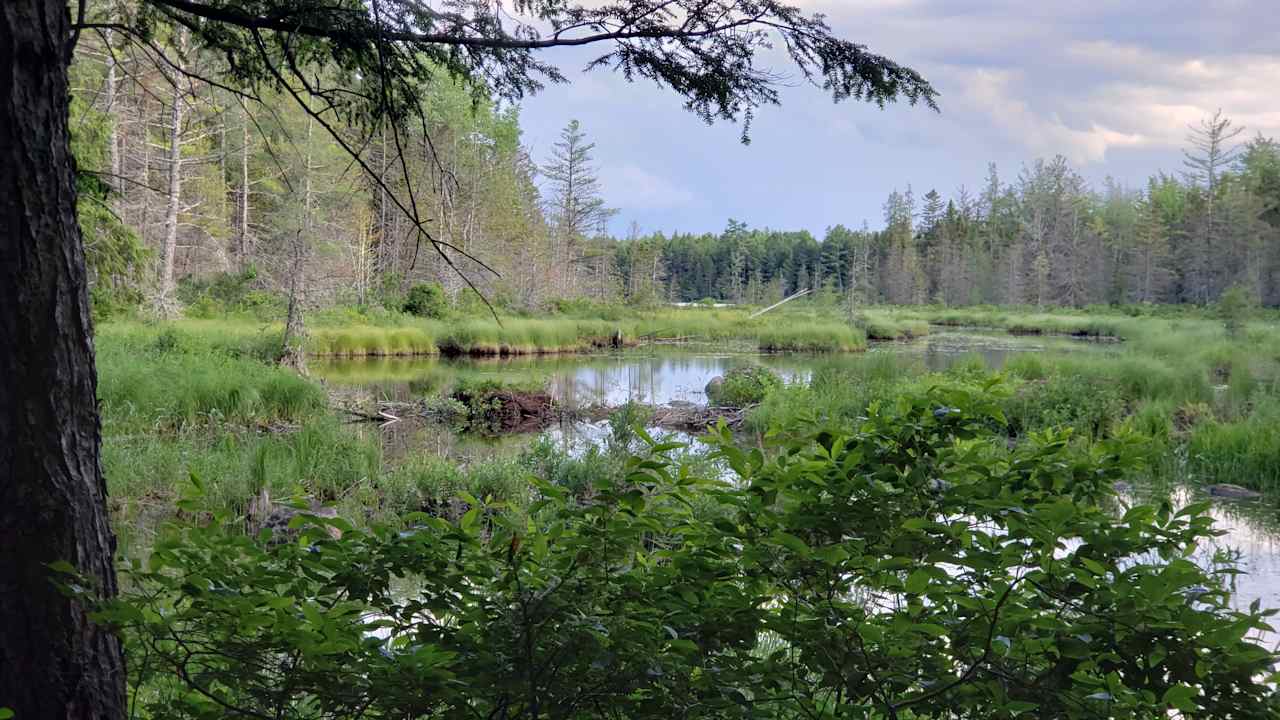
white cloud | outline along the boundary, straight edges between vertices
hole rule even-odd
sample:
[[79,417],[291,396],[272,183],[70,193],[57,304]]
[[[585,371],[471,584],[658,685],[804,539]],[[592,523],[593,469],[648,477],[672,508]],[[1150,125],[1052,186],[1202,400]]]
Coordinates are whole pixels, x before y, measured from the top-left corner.
[[806,227],[817,232],[827,225],[878,217],[883,197],[892,187],[951,188],[980,181],[990,160],[1006,168],[1037,157],[1065,154],[1091,180],[1110,175],[1127,184],[1142,183],[1153,171],[1178,169],[1189,128],[1218,109],[1249,131],[1280,138],[1280,105],[1274,94],[1280,71],[1280,36],[1276,33],[1274,0],[1163,0],[1159,3],[1080,0],[1070,3],[1028,3],[1016,0],[790,0],[812,11],[825,12],[835,32],[921,72],[940,93],[941,114],[895,104],[882,111],[852,103],[833,106],[823,92],[800,83],[776,50],[761,57],[761,64],[788,75],[796,86],[783,89],[784,108],[764,107],[757,115],[749,149],[736,146],[737,127],[721,124],[709,129],[681,109],[678,98],[647,83],[628,84],[605,70],[585,76],[576,73],[592,53],[571,51],[547,56],[568,70],[575,83],[554,87],[527,105],[528,136],[540,158],[566,120],[578,116],[595,141],[608,201],[647,226],[692,229],[720,228],[728,216],[778,227]]
[[692,192],[665,178],[661,177],[633,164],[618,166],[605,166],[600,172],[602,184],[606,191],[608,203],[624,210],[662,210],[691,206],[696,198]]
[[966,106],[958,112],[983,114],[995,127],[1036,155],[1062,154],[1074,163],[1091,163],[1104,161],[1109,149],[1116,147],[1132,147],[1144,144],[1149,139],[1139,132],[1124,132],[1097,122],[1091,122],[1082,127],[1070,127],[1056,112],[1040,110],[1019,96],[1018,90],[1026,81],[1016,71],[980,69],[966,71],[958,100]]

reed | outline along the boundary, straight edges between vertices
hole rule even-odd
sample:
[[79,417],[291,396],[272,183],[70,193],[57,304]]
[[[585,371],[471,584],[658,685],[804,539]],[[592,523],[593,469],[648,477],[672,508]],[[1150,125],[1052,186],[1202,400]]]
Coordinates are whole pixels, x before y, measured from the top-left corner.
[[1234,483],[1269,493],[1280,491],[1280,431],[1280,399],[1272,397],[1264,401],[1258,409],[1247,419],[1235,422],[1209,421],[1193,427],[1187,446],[1187,464],[1193,478],[1204,483]]
[[196,424],[237,423],[299,422],[314,416],[326,406],[323,389],[290,371],[267,365],[256,360],[213,353],[160,352],[136,354],[103,342],[98,355],[99,379],[98,392],[107,432],[127,432],[150,428],[177,429]]
[[803,322],[770,324],[756,329],[754,338],[758,349],[764,352],[854,352],[866,349],[866,338],[861,331],[844,323],[811,321]]

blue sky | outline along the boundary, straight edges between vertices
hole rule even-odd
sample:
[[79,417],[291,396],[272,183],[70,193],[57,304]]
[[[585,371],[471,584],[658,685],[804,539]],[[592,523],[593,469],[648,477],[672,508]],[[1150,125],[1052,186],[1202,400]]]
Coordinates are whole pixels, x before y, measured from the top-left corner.
[[[632,84],[605,71],[579,72],[593,55],[582,48],[548,55],[573,82],[549,88],[522,103],[525,139],[537,160],[544,161],[563,124],[577,118],[596,145],[596,159],[608,203],[620,211],[612,230],[623,235],[633,221],[644,231],[720,231],[731,216],[755,226],[821,232],[832,224],[880,226],[884,198],[894,188],[953,195],[961,185],[977,190],[991,161],[1011,181],[1025,162],[1062,153],[1083,175],[1099,183],[1108,176],[1137,187],[1155,170],[1177,171],[1188,126],[1218,108],[1253,133],[1280,137],[1280,15],[1275,0],[1075,0],[1071,2],[900,0],[800,0],[796,3],[825,15],[836,32],[922,72],[940,93],[940,114],[922,107],[834,104],[820,90],[796,81],[784,89],[781,107],[766,107],[757,114],[749,147],[739,144],[740,127],[724,123],[708,126],[682,109],[678,98],[648,83]],[[781,59],[770,66],[788,73]]]

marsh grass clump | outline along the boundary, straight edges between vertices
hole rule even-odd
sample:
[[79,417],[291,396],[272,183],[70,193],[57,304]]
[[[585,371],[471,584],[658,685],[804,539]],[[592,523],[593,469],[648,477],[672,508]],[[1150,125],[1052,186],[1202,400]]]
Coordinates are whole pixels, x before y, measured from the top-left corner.
[[202,487],[200,507],[191,509],[207,515],[217,512],[243,515],[250,500],[266,491],[272,498],[303,494],[328,502],[340,501],[380,482],[382,465],[381,447],[376,437],[363,437],[332,419],[317,419],[298,433],[263,433],[223,428],[215,434],[204,430],[186,430],[164,435],[107,435],[103,442],[102,461],[116,527],[123,529],[124,544],[147,548],[161,524],[179,514],[176,503],[183,487],[195,481]]
[[1272,397],[1266,399],[1249,418],[1238,421],[1211,421],[1198,423],[1191,429],[1187,447],[1188,468],[1196,479],[1206,483],[1229,482],[1267,493],[1280,491],[1280,423],[1280,399]]
[[854,325],[862,329],[868,340],[885,341],[905,341],[929,335],[929,323],[923,320],[907,317],[896,317],[883,313],[871,311],[864,311],[854,314],[853,320]]
[[335,328],[318,328],[311,331],[307,343],[308,352],[315,355],[325,355],[343,357],[370,357],[432,355],[438,352],[432,327],[424,323],[417,326],[387,327],[360,325]]
[[615,456],[594,445],[581,454],[575,456],[553,440],[544,436],[537,439],[520,454],[520,462],[531,474],[553,485],[564,489],[577,498],[590,497],[594,486],[603,480],[620,477],[623,471],[622,465]]
[[817,424],[852,424],[865,413],[875,399],[890,399],[909,381],[927,372],[921,363],[889,353],[872,351],[851,364],[836,362],[817,367],[808,381],[788,383],[765,395],[761,403],[749,412],[745,421],[748,429],[758,432],[787,427],[805,427]]
[[1055,372],[1041,380],[1029,381],[1017,387],[1002,404],[1010,435],[1017,438],[1038,430],[1069,427],[1074,429],[1077,435],[1094,440],[1108,436],[1114,424],[1125,416],[1126,404],[1119,386],[1113,381],[1086,375]]
[[865,350],[867,340],[860,330],[838,322],[788,322],[776,320],[753,331],[758,349],[763,352],[810,352],[815,353],[838,352],[853,352]]
[[108,345],[99,355],[100,380],[98,392],[108,433],[159,427],[173,429],[192,425],[222,422],[248,423],[299,422],[317,415],[326,405],[325,393],[319,386],[291,372],[248,359],[212,354],[181,353],[135,354],[118,352]]

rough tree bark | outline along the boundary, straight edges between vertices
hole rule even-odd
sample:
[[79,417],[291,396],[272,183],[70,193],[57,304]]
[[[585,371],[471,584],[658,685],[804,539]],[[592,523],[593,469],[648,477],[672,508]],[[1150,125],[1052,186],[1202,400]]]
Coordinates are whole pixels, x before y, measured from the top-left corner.
[[67,560],[106,595],[117,589],[112,557],[114,539],[108,525],[104,483],[99,462],[100,428],[96,402],[96,378],[82,241],[76,218],[72,158],[69,151],[67,52],[69,17],[65,0],[5,0],[0,3],[0,707],[10,707],[19,719],[124,718],[124,662],[117,638],[89,621],[85,608],[63,596],[52,584],[49,563]]

